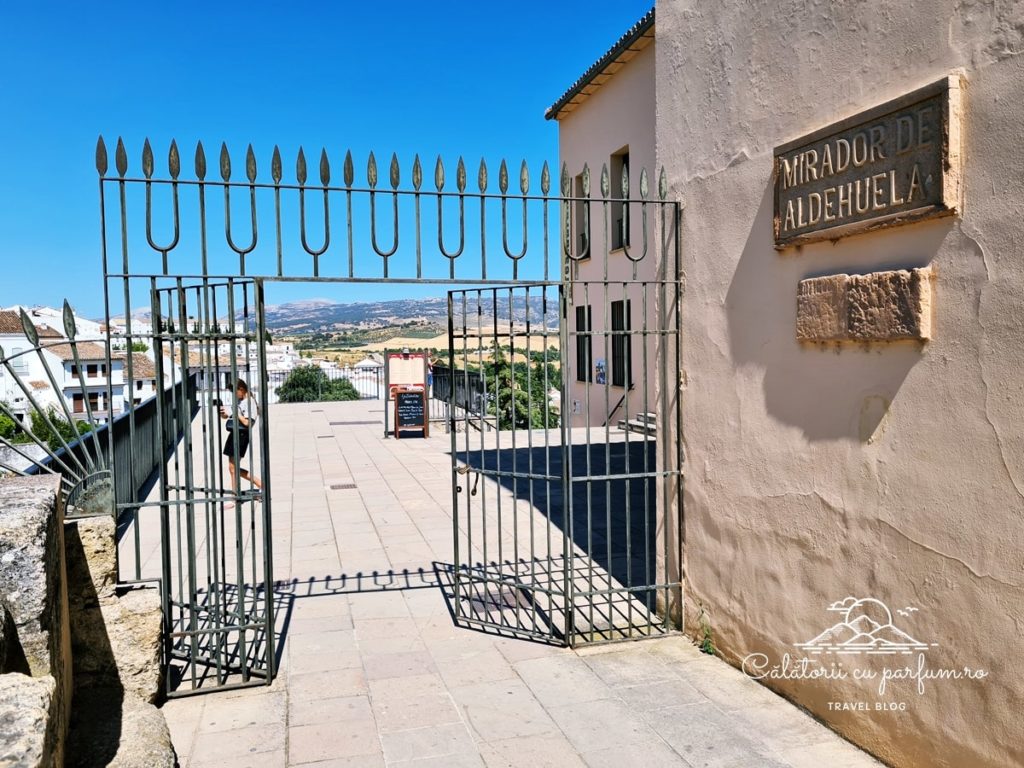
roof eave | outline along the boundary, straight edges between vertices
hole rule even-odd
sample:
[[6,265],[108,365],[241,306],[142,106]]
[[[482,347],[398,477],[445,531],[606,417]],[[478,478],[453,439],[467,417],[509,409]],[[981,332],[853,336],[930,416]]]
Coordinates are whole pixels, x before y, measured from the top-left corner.
[[653,7],[625,33],[611,48],[583,73],[557,101],[545,110],[545,120],[557,119],[560,112],[600,74],[648,33],[655,26],[655,8]]

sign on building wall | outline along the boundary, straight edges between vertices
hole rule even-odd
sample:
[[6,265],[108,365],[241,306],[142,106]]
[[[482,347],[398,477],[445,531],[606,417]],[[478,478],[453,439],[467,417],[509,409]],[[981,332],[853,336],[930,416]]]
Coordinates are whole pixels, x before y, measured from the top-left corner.
[[871,229],[902,224],[921,219],[957,213],[961,206],[961,169],[960,122],[962,83],[960,77],[954,75],[778,147],[774,150],[774,231],[776,248],[839,237]]

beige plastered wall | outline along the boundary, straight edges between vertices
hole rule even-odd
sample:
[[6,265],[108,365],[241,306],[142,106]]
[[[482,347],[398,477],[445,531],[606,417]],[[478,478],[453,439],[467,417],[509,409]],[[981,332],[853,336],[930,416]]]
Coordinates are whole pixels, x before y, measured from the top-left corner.
[[[658,212],[654,206],[648,206],[648,254],[643,256],[643,219],[639,204],[630,205],[630,256],[637,260],[635,266],[621,249],[609,250],[602,202],[591,204],[592,257],[576,261],[570,288],[573,306],[590,304],[594,331],[593,361],[605,359],[610,386],[578,382],[573,370],[570,399],[573,426],[602,425],[625,394],[626,398],[613,414],[611,424],[645,411],[655,411],[654,376],[644,377],[644,359],[652,369],[656,358],[655,336],[649,336],[646,359],[638,336],[632,340],[632,363],[635,386],[631,391],[610,385],[611,340],[601,332],[611,327],[611,301],[630,300],[632,329],[642,330],[646,291],[648,329],[655,328],[658,292],[655,286],[623,285],[623,281],[654,281],[657,253],[654,228]],[[572,180],[583,171],[585,163],[591,171],[591,198],[601,198],[600,182],[602,166],[609,165],[611,155],[628,145],[630,158],[630,199],[639,200],[640,168],[647,168],[650,200],[657,199],[657,174],[655,168],[655,43],[643,49],[573,111],[559,118],[560,167],[564,163]],[[570,337],[569,359],[575,367],[575,339]],[[569,308],[570,327],[575,331],[575,309]],[[611,189],[611,197],[619,198],[620,189]],[[608,290],[604,286],[606,259]]]
[[[755,2],[658,2],[657,87],[657,153],[669,176],[670,197],[683,201],[682,250],[685,270],[683,394],[685,462],[684,567],[687,630],[696,636],[705,621],[721,654],[735,665],[754,652],[778,660],[838,620],[826,607],[851,595],[919,609],[896,623],[930,647],[928,667],[985,669],[984,681],[929,681],[920,695],[911,683],[892,684],[882,697],[872,681],[788,680],[768,684],[892,766],[1024,766],[1024,689],[1020,667],[1024,652],[1024,57],[1024,4],[1004,2]],[[965,75],[963,215],[775,252],[772,234],[772,147],[958,71]],[[808,276],[929,266],[934,269],[934,338],[929,344],[834,348],[801,347],[795,340],[796,284]],[[829,702],[906,702],[906,711],[830,711]],[[848,660],[848,667],[882,662]]]

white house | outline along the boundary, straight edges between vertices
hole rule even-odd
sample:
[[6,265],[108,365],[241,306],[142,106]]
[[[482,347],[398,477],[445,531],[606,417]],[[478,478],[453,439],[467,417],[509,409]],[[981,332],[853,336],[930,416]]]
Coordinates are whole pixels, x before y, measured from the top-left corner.
[[[93,342],[77,342],[77,361],[71,343],[45,347],[44,355],[52,369],[60,370],[63,376],[57,381],[62,384],[62,395],[73,416],[85,419],[91,408],[93,418],[102,423],[117,417],[124,409],[124,358],[117,358],[107,361],[105,348]],[[113,399],[108,401],[108,376]]]
[[[0,345],[6,358],[10,359],[11,371],[5,366],[0,366],[0,401],[4,402],[18,418],[24,421],[31,407],[28,397],[14,376],[31,387],[32,395],[44,408],[51,405],[56,406],[59,402],[47,375],[43,360],[32,348],[24,334],[20,317],[17,311],[0,310]],[[61,334],[49,326],[36,323],[41,342],[62,338]],[[58,383],[63,381],[62,367],[56,365],[51,368]]]

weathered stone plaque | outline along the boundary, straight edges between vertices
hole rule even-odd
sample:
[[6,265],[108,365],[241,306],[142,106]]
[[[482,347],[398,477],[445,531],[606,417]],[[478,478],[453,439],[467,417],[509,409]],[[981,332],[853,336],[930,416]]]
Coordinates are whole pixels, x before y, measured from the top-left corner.
[[858,275],[840,274],[802,280],[798,287],[796,333],[798,341],[815,343],[925,341],[931,338],[931,294],[932,274],[929,267],[909,270],[897,270]]
[[952,76],[776,148],[774,178],[774,231],[776,248],[826,239],[832,239],[863,231],[959,212],[961,195],[961,156],[960,119],[962,84],[959,76]]

